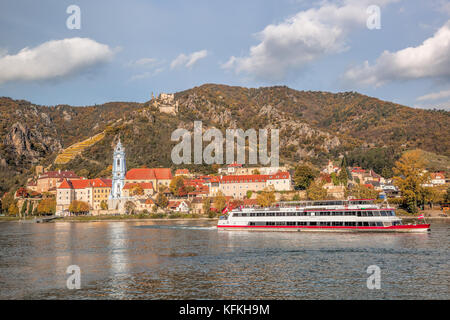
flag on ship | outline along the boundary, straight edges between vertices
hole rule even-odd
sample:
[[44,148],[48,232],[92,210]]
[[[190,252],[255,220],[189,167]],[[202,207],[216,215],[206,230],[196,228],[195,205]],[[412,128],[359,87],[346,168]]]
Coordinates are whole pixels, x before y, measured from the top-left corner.
[[222,214],[226,214],[229,210],[229,207],[227,206],[222,210]]
[[422,214],[418,216],[418,219],[424,219],[424,215]]

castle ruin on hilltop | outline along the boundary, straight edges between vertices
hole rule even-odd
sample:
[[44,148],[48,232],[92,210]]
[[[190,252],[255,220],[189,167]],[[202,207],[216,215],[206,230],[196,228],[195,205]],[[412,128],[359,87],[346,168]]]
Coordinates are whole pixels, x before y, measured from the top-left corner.
[[152,92],[152,96],[153,106],[159,109],[160,112],[175,115],[178,111],[178,101],[175,100],[174,94],[170,94],[162,93],[156,99],[153,94]]

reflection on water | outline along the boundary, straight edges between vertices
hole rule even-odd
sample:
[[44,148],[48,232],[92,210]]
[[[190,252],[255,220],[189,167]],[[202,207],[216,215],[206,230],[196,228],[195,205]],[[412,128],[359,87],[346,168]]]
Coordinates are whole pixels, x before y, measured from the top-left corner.
[[[283,232],[218,231],[212,222],[192,221],[137,221],[130,222],[49,223],[45,224],[0,223],[0,298],[7,299],[86,299],[307,299],[449,299],[448,264],[449,222],[432,223],[432,232],[427,234],[322,233]],[[376,264],[381,268],[381,290],[367,290],[367,266]],[[66,289],[67,267],[74,264],[81,268],[81,290]]]

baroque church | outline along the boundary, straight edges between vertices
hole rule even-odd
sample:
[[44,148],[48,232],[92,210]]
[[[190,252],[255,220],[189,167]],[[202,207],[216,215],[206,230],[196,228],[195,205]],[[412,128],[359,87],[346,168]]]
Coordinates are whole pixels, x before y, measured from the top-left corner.
[[129,200],[129,197],[122,197],[122,190],[125,184],[126,168],[126,157],[125,148],[123,147],[119,137],[119,141],[116,146],[114,152],[113,158],[112,179],[112,183],[111,192],[109,196],[108,203],[108,207],[113,210],[119,210],[121,213],[124,209],[125,202]]

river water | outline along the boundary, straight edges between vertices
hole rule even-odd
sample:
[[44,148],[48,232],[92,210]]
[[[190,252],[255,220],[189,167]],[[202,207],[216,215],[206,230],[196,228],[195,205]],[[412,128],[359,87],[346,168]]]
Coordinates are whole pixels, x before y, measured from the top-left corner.
[[[449,257],[450,222],[432,222],[430,233],[424,234],[271,232],[239,231],[218,231],[212,221],[152,221],[106,222],[74,223],[62,222],[39,224],[11,222],[0,223],[0,299],[449,299]],[[66,271],[70,264],[79,266],[81,273],[81,289],[68,290],[66,283],[69,276]],[[367,268],[372,265],[379,266],[381,289],[367,289]]]

